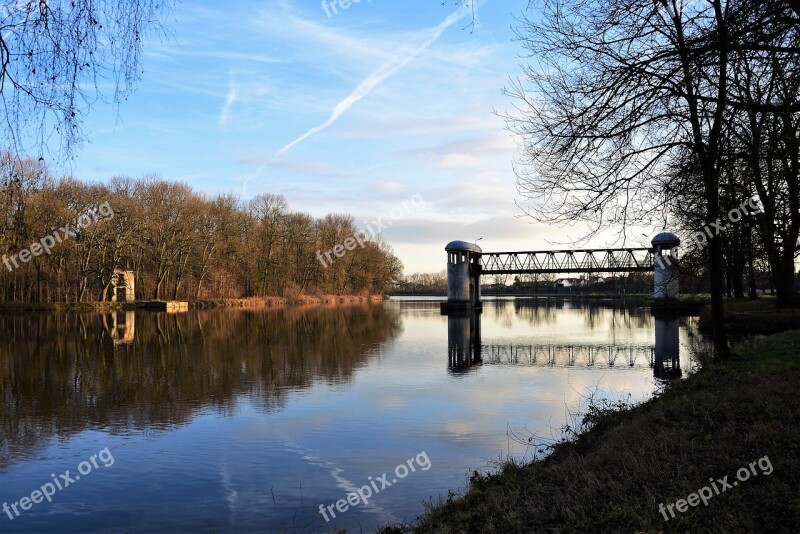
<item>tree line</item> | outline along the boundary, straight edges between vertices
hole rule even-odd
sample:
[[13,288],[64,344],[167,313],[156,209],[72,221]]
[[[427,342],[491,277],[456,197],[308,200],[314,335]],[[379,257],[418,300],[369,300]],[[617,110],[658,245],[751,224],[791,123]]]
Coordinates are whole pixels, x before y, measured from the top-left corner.
[[[797,1],[717,0],[541,0],[534,3],[540,12],[522,19],[518,33],[531,58],[523,77],[506,91],[518,101],[518,114],[508,116],[508,126],[524,140],[523,156],[517,167],[519,189],[528,200],[527,211],[539,221],[560,222],[589,221],[596,232],[614,226],[625,239],[642,227],[675,229],[684,238],[708,228],[726,227],[710,233],[705,246],[695,248],[687,263],[705,273],[711,295],[715,353],[726,353],[723,308],[726,289],[736,296],[753,295],[758,269],[769,271],[779,305],[795,304],[795,265],[800,234],[800,68],[800,9]],[[738,221],[727,221],[730,211],[753,197],[762,212]]]
[[[68,176],[56,178],[43,161],[18,159],[8,153],[0,155],[0,241],[0,302],[80,302],[109,300],[115,269],[135,271],[137,299],[204,299],[335,294],[385,294],[402,274],[402,264],[380,236],[362,239],[330,262],[320,262],[318,253],[352,241],[348,240],[358,232],[352,215],[333,214],[320,218],[290,210],[285,197],[265,193],[245,202],[230,193],[210,197],[195,191],[188,184],[171,182],[154,175],[141,178],[115,177],[106,183],[87,183]],[[34,254],[46,236],[60,237],[48,253]],[[97,218],[104,205],[114,213],[111,217]],[[93,223],[81,225],[78,220],[91,214]]]

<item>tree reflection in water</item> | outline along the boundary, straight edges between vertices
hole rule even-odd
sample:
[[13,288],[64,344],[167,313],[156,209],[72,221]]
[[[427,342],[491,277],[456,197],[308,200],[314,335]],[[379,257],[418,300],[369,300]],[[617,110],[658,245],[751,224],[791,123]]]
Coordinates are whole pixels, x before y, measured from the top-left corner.
[[397,310],[379,305],[353,305],[305,308],[295,307],[272,310],[200,310],[182,314],[150,313],[144,312],[112,314],[17,314],[0,316],[0,423],[0,468],[34,455],[54,436],[63,438],[91,428],[120,433],[166,428],[187,423],[199,411],[209,409],[225,412],[233,410],[238,396],[247,395],[252,403],[268,412],[281,409],[289,391],[306,388],[320,379],[332,384],[348,382],[357,368],[366,364],[379,346],[401,334],[401,322]]

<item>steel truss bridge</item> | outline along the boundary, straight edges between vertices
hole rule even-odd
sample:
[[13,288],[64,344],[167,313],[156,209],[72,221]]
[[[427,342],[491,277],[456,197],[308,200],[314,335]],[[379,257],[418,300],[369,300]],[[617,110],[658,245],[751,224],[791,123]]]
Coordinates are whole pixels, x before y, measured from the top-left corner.
[[652,368],[655,363],[655,345],[641,344],[609,345],[611,344],[571,344],[481,344],[481,362],[486,365],[500,365],[533,367],[638,368]]
[[481,275],[500,274],[597,273],[628,272],[652,272],[654,265],[654,250],[645,248],[629,248],[627,249],[598,249],[515,252],[481,253],[475,274]]

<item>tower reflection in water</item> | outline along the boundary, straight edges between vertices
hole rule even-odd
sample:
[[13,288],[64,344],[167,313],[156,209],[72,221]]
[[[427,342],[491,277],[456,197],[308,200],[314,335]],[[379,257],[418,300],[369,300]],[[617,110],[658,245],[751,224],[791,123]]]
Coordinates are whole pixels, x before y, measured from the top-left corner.
[[[448,313],[448,368],[451,373],[457,375],[466,373],[477,366],[482,365],[481,315],[480,310],[473,310],[469,312],[455,314],[452,312]],[[682,371],[680,363],[680,338],[679,317],[654,317],[655,327],[655,345],[652,349],[650,362],[655,379],[674,379],[682,377]],[[598,351],[608,350],[604,347],[598,346]]]
[[680,378],[682,374],[680,362],[679,320],[678,317],[655,317],[655,354],[653,368],[655,377],[665,379]]
[[449,371],[455,374],[462,374],[468,372],[471,367],[482,364],[481,353],[481,334],[480,323],[481,317],[480,310],[473,310],[462,314],[449,313],[448,318],[448,335]]

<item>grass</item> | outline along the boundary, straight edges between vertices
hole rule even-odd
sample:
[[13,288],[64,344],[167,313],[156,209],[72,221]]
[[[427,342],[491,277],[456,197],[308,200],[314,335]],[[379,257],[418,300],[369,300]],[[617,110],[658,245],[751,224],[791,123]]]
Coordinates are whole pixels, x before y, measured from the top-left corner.
[[[430,505],[425,515],[412,525],[387,526],[382,532],[641,532],[797,532],[800,527],[800,406],[797,391],[800,380],[800,329],[752,340],[735,348],[735,356],[723,363],[712,363],[652,400],[628,410],[616,404],[597,407],[590,419],[592,428],[571,441],[559,443],[547,458],[527,464],[507,463],[493,474],[473,474],[467,494],[452,494]],[[727,475],[732,483],[738,470],[766,456],[774,471],[768,476],[759,470],[758,475],[712,498],[706,507],[701,504],[666,521],[659,511],[660,502],[666,506]]]
[[[747,336],[776,333],[800,328],[800,308],[776,308],[774,298],[764,297],[755,300],[745,299],[729,299],[725,301],[725,320],[726,330],[730,336],[739,339]],[[711,319],[710,308],[706,307],[700,312],[699,329],[704,332],[709,332],[711,328]]]

